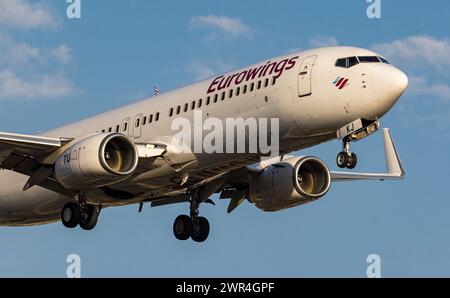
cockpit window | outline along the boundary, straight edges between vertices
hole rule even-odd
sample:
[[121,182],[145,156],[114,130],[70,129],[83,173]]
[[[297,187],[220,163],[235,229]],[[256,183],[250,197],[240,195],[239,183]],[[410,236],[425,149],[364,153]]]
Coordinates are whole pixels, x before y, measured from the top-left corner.
[[347,57],[348,63],[348,68],[349,68],[353,66],[358,64],[359,62],[357,58],[355,57],[349,57],[348,59]]
[[340,58],[342,59],[338,59],[335,64],[336,67],[340,67],[347,68],[347,65],[346,58]]
[[391,64],[384,58],[379,56],[378,58],[384,63],[387,64]]
[[349,68],[350,68],[360,63],[378,63],[383,62],[381,63],[389,64],[389,63],[385,58],[378,56],[357,56],[359,57],[352,56],[354,57],[341,58],[337,59],[335,65],[336,67]]
[[343,58],[337,59],[336,63],[335,64],[336,67],[349,68],[353,66],[358,64],[359,63],[357,58],[355,57],[346,57],[348,58]]
[[376,56],[359,56],[358,58],[360,63],[379,63],[380,61],[378,57]]

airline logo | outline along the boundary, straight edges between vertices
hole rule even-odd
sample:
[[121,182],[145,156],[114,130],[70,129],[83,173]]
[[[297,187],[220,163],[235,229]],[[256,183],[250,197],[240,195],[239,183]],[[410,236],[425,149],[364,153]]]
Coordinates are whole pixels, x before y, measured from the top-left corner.
[[332,84],[334,85],[340,90],[347,86],[349,83],[349,79],[338,77],[337,77],[335,81]]
[[251,69],[244,70],[244,71],[227,76],[220,76],[214,79],[207,91],[208,94],[214,92],[236,85],[240,85],[241,83],[250,81],[259,78],[265,77],[271,75],[276,79],[280,77],[283,73],[285,71],[292,69],[296,64],[296,60],[300,57],[298,56],[288,59],[277,61],[269,61],[265,64],[255,68]]

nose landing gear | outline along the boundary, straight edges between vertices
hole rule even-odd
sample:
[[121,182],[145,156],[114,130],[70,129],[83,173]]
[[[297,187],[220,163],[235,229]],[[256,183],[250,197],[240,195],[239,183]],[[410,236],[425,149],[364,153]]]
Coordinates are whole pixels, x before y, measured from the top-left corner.
[[338,154],[336,160],[338,167],[343,168],[353,169],[356,167],[358,159],[356,154],[350,151],[350,142],[355,142],[360,140],[369,136],[378,130],[380,126],[379,120],[372,121],[364,119],[358,119],[337,130],[337,137],[343,141],[343,151]]
[[338,167],[343,168],[353,169],[356,167],[358,159],[356,154],[350,151],[350,149],[349,140],[344,140],[343,143],[343,151],[338,154],[336,160]]

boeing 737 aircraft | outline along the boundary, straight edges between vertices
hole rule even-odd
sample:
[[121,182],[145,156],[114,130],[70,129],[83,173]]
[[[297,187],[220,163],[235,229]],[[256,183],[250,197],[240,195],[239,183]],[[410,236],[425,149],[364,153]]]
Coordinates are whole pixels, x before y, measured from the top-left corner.
[[[220,194],[220,198],[230,200],[227,212],[231,212],[246,200],[264,211],[276,211],[315,201],[327,193],[333,181],[402,179],[405,173],[388,129],[383,130],[387,168],[387,173],[357,173],[350,171],[332,172],[319,158],[312,156],[295,156],[289,153],[335,139],[342,139],[342,150],[337,156],[337,165],[341,168],[355,169],[357,157],[350,149],[350,144],[372,134],[380,128],[380,118],[389,111],[407,88],[408,77],[380,55],[365,49],[350,47],[328,47],[290,54],[268,60],[187,86],[37,135],[28,135],[0,132],[0,226],[25,226],[51,223],[60,220],[68,228],[80,227],[85,230],[93,229],[103,208],[134,204],[139,205],[139,212],[146,203],[154,207],[177,203],[189,203],[189,215],[181,215],[174,221],[173,230],[176,239],[203,242],[209,236],[210,227],[206,218],[198,216],[200,203],[215,203],[209,198],[214,194]],[[173,128],[173,122],[180,118],[193,122],[198,115],[206,122],[213,117],[225,123],[227,119],[272,119],[272,130],[265,134],[256,134],[245,126],[243,135],[248,143],[253,137],[259,142],[263,137],[275,139],[271,142],[278,146],[277,157],[263,158],[271,154],[263,150],[239,152],[197,150],[195,143],[174,141],[177,132]],[[213,129],[206,124],[193,134],[194,138]],[[216,139],[210,144],[219,145],[223,140]],[[226,137],[223,146],[231,142]],[[231,140],[237,141],[238,132]]]

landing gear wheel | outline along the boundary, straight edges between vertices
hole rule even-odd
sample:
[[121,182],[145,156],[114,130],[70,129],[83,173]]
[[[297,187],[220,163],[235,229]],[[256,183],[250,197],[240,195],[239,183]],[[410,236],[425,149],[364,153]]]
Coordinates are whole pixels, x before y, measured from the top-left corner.
[[175,220],[173,227],[173,232],[175,237],[179,240],[186,240],[190,238],[191,236],[193,228],[192,221],[190,217],[186,215],[179,215]]
[[355,153],[351,153],[349,160],[348,158],[347,168],[350,169],[354,169],[356,167],[357,163],[357,155]]
[[80,223],[81,219],[81,210],[79,205],[75,203],[71,202],[65,205],[62,210],[61,215],[61,219],[64,226],[68,228],[74,228]]
[[193,241],[198,242],[204,242],[208,237],[210,229],[210,227],[209,223],[207,219],[203,217],[198,217],[193,224],[193,228],[191,237]]
[[346,151],[341,151],[337,156],[336,162],[339,168],[346,168],[349,163],[349,156]]
[[86,205],[84,212],[82,212],[81,217],[80,224],[79,222],[80,227],[84,230],[90,230],[94,229],[97,223],[100,211],[99,207],[92,205]]

